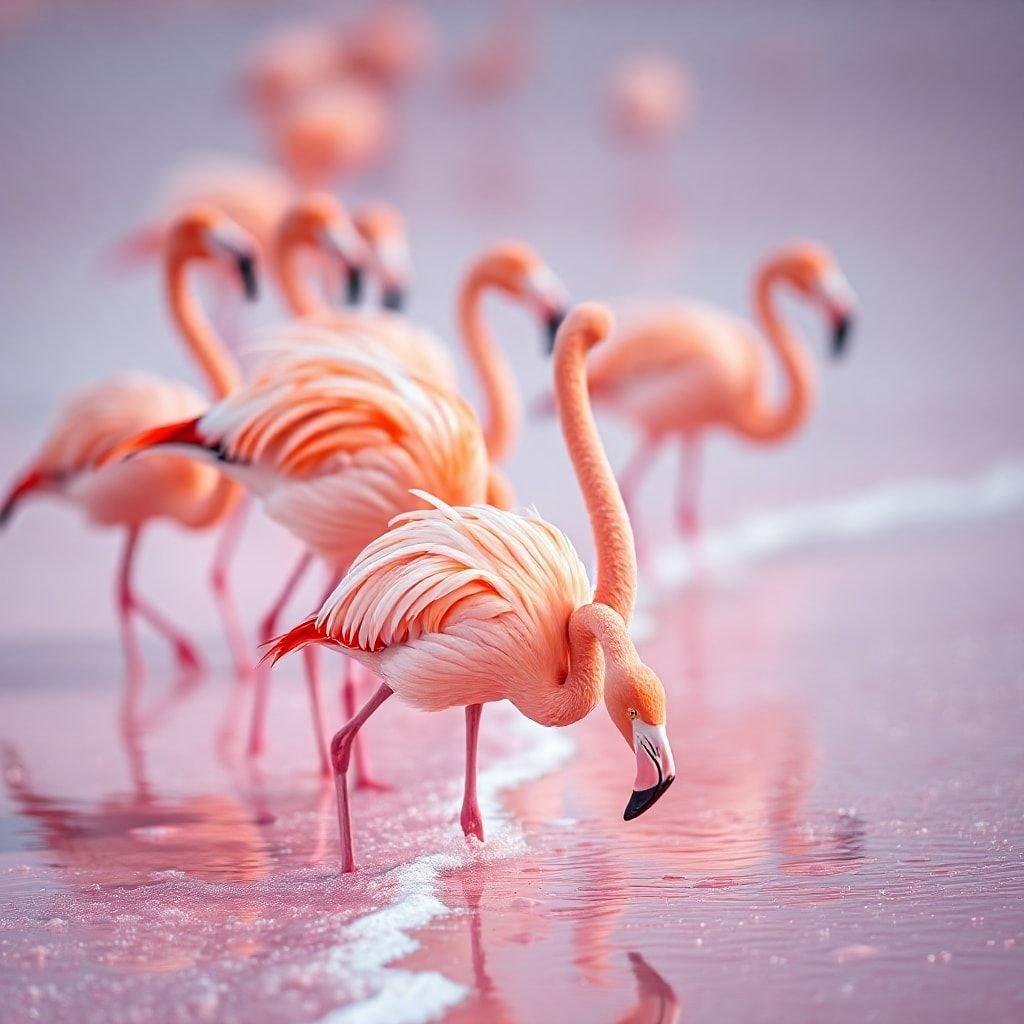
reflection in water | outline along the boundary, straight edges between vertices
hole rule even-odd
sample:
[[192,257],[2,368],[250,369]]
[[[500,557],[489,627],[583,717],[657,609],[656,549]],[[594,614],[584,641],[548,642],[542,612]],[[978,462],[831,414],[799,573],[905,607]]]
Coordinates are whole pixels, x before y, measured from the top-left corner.
[[636,1006],[617,1020],[616,1024],[674,1024],[680,1020],[681,1009],[674,990],[666,981],[638,952],[630,951],[628,957],[635,977],[638,1001]]

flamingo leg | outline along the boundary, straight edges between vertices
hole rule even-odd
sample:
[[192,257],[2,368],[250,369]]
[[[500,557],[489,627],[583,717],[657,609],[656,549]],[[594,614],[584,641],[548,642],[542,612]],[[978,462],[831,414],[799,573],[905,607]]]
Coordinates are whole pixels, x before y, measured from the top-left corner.
[[356,870],[351,828],[347,782],[347,773],[351,757],[353,742],[359,730],[368,719],[392,694],[394,690],[382,683],[364,706],[346,724],[334,737],[331,743],[331,761],[334,769],[338,816],[342,854],[342,872],[348,873]]
[[640,527],[638,503],[639,490],[658,451],[659,442],[651,438],[645,438],[638,447],[619,475],[620,490],[633,528],[638,561],[645,564],[647,549],[643,531]]
[[[353,740],[353,755],[355,764],[354,781],[356,790],[365,789],[380,791],[386,791],[390,789],[389,785],[374,778],[369,768],[366,747],[365,737]],[[357,683],[359,663],[347,657],[345,667],[342,688],[342,705],[345,721],[355,716],[358,691]]]
[[121,636],[129,688],[136,688],[142,679],[144,668],[133,616],[136,609],[131,586],[133,568],[139,535],[139,527],[132,527],[127,531],[118,572],[118,611],[121,628]]
[[244,496],[232,513],[218,540],[211,569],[210,582],[225,629],[236,673],[239,678],[250,678],[253,673],[252,659],[245,640],[233,594],[230,587],[229,568],[236,554],[245,524],[252,507],[251,499]]
[[484,839],[483,821],[477,798],[477,753],[480,722],[483,704],[467,705],[465,710],[466,722],[466,759],[464,795],[460,821],[465,836],[475,835],[482,843]]
[[183,671],[193,673],[201,669],[202,661],[194,646],[168,618],[154,606],[137,594],[132,593],[132,599],[135,609],[150,625],[154,630],[162,635],[173,646],[178,664]]
[[[274,604],[261,621],[259,628],[259,639],[261,646],[275,637],[280,616],[311,563],[313,558],[312,552],[307,550],[302,555],[289,575],[281,592]],[[270,667],[260,664],[257,668],[253,710],[247,753],[251,757],[259,756],[265,748],[266,719],[270,676]]]
[[684,537],[691,541],[699,535],[699,495],[701,476],[701,442],[696,437],[684,437],[682,441],[676,499],[676,514],[678,526]]

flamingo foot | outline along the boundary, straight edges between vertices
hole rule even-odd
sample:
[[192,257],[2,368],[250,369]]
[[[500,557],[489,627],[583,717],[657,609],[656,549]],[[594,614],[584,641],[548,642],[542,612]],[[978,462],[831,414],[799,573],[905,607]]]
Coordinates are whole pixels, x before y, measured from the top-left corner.
[[393,790],[393,786],[386,782],[377,779],[366,773],[362,773],[357,770],[354,782],[356,790],[362,790],[380,792],[389,792]]
[[174,642],[174,652],[177,663],[182,673],[193,674],[201,672],[203,668],[203,661],[195,648],[187,640],[179,639]]
[[460,823],[465,837],[475,836],[481,843],[485,841],[483,822],[482,816],[477,802],[473,799],[472,803],[464,804],[460,816]]

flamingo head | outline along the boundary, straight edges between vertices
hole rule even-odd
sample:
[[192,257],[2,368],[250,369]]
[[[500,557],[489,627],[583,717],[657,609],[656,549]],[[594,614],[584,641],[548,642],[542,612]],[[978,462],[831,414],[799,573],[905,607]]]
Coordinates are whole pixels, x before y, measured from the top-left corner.
[[479,259],[471,276],[479,284],[494,287],[515,301],[522,303],[533,310],[545,328],[546,351],[553,351],[555,336],[565,316],[569,294],[553,271],[530,246],[519,242],[506,242],[494,246]]
[[194,259],[207,260],[228,265],[237,273],[247,298],[252,301],[258,297],[257,264],[258,246],[253,238],[233,221],[214,207],[198,205],[186,210],[173,221],[168,233],[165,252],[168,263]]
[[779,275],[789,282],[798,293],[821,308],[832,328],[832,353],[835,358],[841,356],[847,348],[855,307],[855,298],[851,288],[834,258],[827,249],[815,243],[797,243],[778,253],[776,264]]
[[666,730],[666,703],[664,687],[657,675],[632,652],[627,658],[606,657],[605,702],[610,717],[634,752],[636,759],[636,775],[631,796],[624,813],[624,820],[632,820],[647,811],[664,793],[675,779],[675,765]]
[[325,192],[310,192],[296,201],[285,215],[278,229],[277,245],[279,255],[294,248],[306,247],[324,252],[341,266],[346,276],[346,302],[356,303],[362,295],[363,279],[368,258],[365,244],[348,213],[334,196]]
[[399,311],[403,308],[408,293],[411,276],[411,260],[405,221],[398,209],[389,203],[375,202],[361,207],[353,217],[356,228],[369,249],[374,267],[381,284],[381,304],[384,308]]

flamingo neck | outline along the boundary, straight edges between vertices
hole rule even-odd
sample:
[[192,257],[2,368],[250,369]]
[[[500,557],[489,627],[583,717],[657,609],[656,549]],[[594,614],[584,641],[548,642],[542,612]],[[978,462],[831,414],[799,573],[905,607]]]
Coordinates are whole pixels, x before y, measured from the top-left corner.
[[593,416],[587,388],[585,356],[586,340],[580,332],[565,339],[566,343],[557,346],[555,356],[555,395],[563,433],[589,516],[596,550],[597,578],[594,601],[610,607],[628,626],[635,606],[637,569],[634,536],[620,491],[601,442]]
[[308,316],[324,310],[328,305],[302,275],[299,256],[302,246],[299,240],[285,233],[278,241],[277,252],[278,275],[286,303],[293,314],[300,317]]
[[585,717],[605,697],[609,666],[615,667],[617,676],[637,663],[638,658],[624,622],[620,615],[607,605],[596,602],[578,608],[570,617],[568,626],[569,670],[564,683],[545,704],[545,721],[555,725],[569,725]]
[[492,462],[501,462],[507,459],[519,434],[522,415],[522,408],[516,380],[503,354],[495,343],[484,321],[482,302],[483,294],[495,283],[481,273],[471,273],[461,291],[459,303],[459,323],[461,335],[485,400],[484,437],[488,455]]
[[171,254],[166,265],[166,282],[171,314],[186,344],[205,376],[214,398],[222,398],[236,389],[240,381],[240,373],[234,359],[202,310],[186,278],[186,272],[190,259],[186,256]]
[[773,405],[764,393],[759,393],[741,425],[746,435],[759,440],[780,440],[792,434],[806,419],[814,399],[814,383],[813,372],[802,344],[784,322],[777,308],[775,294],[778,284],[784,280],[774,264],[769,263],[758,275],[755,284],[754,305],[764,334],[778,355],[786,383],[787,395],[780,401]]

